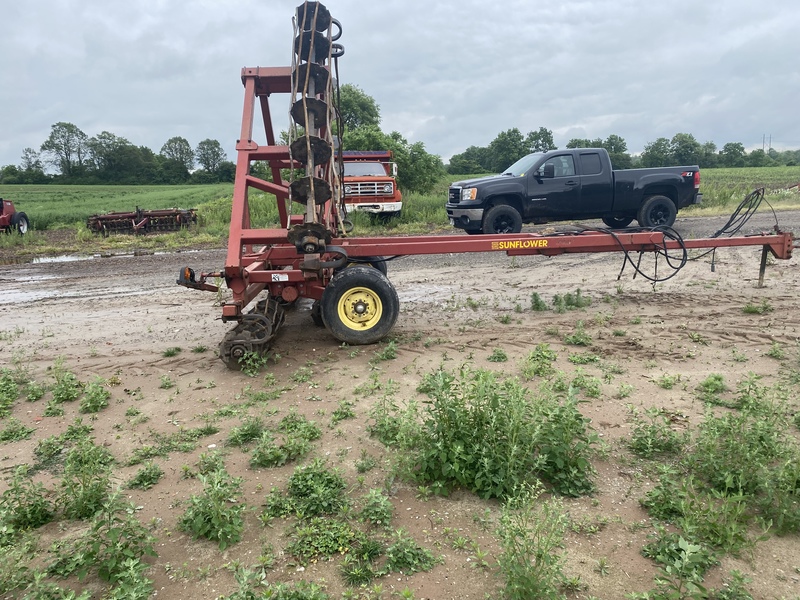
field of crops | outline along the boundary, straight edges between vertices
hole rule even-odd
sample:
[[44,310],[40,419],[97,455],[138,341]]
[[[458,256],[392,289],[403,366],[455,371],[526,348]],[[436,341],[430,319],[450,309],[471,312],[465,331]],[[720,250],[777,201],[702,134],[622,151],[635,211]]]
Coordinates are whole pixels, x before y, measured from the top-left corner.
[[[201,227],[213,235],[225,235],[230,219],[232,184],[163,186],[70,186],[48,185],[0,185],[0,196],[14,201],[18,209],[26,212],[36,230],[83,226],[90,215],[118,211],[132,211],[137,207],[145,209],[168,208],[194,208],[198,210]],[[781,191],[800,183],[800,166],[795,167],[708,169],[702,171],[703,208],[723,212],[726,207],[734,207],[749,192],[758,187],[765,187],[771,193],[768,197],[772,204],[796,206],[800,201],[799,191]],[[359,228],[367,230],[388,227],[398,233],[409,233],[448,225],[444,206],[450,182],[476,177],[471,175],[449,175],[438,182],[428,194],[409,193],[404,196],[405,206],[401,217],[388,224],[373,224],[365,214],[351,215]],[[273,198],[254,192],[249,199],[254,226],[266,226],[277,222],[277,208]]]

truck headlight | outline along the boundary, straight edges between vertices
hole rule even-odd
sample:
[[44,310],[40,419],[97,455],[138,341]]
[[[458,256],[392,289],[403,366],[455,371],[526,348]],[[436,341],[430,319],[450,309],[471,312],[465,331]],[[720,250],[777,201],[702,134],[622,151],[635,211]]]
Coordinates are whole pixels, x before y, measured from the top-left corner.
[[461,191],[461,201],[470,200],[475,200],[477,196],[477,188],[463,188]]
[[344,189],[345,194],[351,194],[352,191],[352,187],[350,185],[346,185],[345,184]]
[[386,194],[391,194],[393,190],[393,187],[391,183],[388,183],[383,186],[383,192]]

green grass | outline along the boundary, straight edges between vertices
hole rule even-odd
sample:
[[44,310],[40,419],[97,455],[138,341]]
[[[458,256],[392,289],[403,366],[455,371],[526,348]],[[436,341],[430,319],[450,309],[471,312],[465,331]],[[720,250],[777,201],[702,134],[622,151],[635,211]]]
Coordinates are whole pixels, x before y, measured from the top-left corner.
[[211,185],[159,186],[109,186],[105,185],[89,186],[47,185],[0,185],[0,197],[13,200],[17,210],[26,212],[34,230],[53,229],[78,223],[84,224],[89,216],[106,212],[133,211],[138,207],[144,209],[173,208],[194,208],[221,198],[231,197],[233,184]]
[[[13,200],[18,210],[26,212],[32,224],[31,234],[24,236],[1,236],[0,248],[13,247],[17,256],[56,254],[85,251],[88,243],[94,252],[128,249],[134,240],[138,249],[171,249],[201,244],[222,244],[228,233],[231,214],[233,184],[214,184],[210,185],[132,186],[0,185],[0,196]],[[682,214],[706,215],[731,213],[749,191],[764,186],[768,191],[766,198],[772,206],[778,209],[800,208],[800,193],[781,190],[800,182],[800,167],[702,169],[701,191],[704,197],[702,205],[686,209]],[[405,193],[402,215],[387,222],[364,213],[352,213],[347,216],[355,225],[352,235],[367,236],[418,234],[455,231],[448,224],[445,208],[448,187],[453,182],[479,176],[475,175],[446,175],[427,194]],[[143,209],[170,208],[196,208],[198,216],[198,230],[177,232],[155,236],[112,236],[105,241],[85,229],[86,219],[95,213],[133,211],[137,206]],[[249,198],[252,227],[270,227],[278,224],[278,210],[274,196],[251,190]],[[37,231],[55,229],[77,229],[78,243],[70,244],[61,241],[53,247]]]

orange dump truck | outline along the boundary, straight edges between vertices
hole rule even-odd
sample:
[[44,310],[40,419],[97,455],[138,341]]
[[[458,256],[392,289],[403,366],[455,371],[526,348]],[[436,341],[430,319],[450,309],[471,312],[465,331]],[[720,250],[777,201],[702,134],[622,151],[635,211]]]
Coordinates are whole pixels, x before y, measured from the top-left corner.
[[381,215],[385,217],[399,216],[402,209],[402,195],[397,185],[397,165],[392,160],[394,154],[390,151],[343,151],[342,155],[344,171],[343,183],[345,204],[348,210],[353,211],[357,210]]

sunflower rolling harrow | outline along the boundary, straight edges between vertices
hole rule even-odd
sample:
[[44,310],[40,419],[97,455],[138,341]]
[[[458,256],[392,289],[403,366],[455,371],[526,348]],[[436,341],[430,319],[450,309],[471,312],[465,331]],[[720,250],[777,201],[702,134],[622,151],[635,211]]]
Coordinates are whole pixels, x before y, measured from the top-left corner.
[[[392,329],[399,315],[399,297],[386,272],[387,260],[407,255],[502,251],[510,255],[556,255],[572,253],[623,252],[627,262],[639,273],[639,265],[628,256],[635,253],[663,255],[668,263],[676,261],[675,273],[686,262],[688,250],[741,246],[763,247],[760,276],[762,282],[769,253],[779,259],[790,259],[794,245],[792,233],[779,232],[754,236],[683,240],[671,230],[608,230],[586,229],[565,234],[545,235],[530,233],[476,236],[464,235],[361,238],[349,236],[350,225],[344,218],[341,147],[333,141],[342,138],[336,119],[338,108],[338,61],[344,54],[341,25],[322,3],[308,1],[296,8],[291,65],[283,67],[246,67],[241,70],[244,98],[241,126],[236,146],[237,158],[228,247],[223,269],[200,273],[189,267],[182,268],[176,283],[189,288],[216,292],[221,287],[211,282],[223,278],[233,297],[222,305],[222,321],[236,323],[221,342],[219,356],[230,368],[238,368],[248,353],[266,354],[284,322],[285,311],[301,298],[313,299],[311,315],[315,323],[324,327],[338,340],[351,345],[368,344],[382,340]],[[288,94],[291,128],[288,143],[279,144],[272,122],[271,97]],[[250,202],[274,201],[278,204],[279,225],[270,229],[251,226]],[[261,179],[250,172],[254,161],[266,162],[272,180]],[[254,139],[254,122],[259,110],[264,127],[262,144]],[[250,198],[251,189],[265,194]]]

